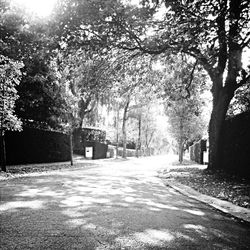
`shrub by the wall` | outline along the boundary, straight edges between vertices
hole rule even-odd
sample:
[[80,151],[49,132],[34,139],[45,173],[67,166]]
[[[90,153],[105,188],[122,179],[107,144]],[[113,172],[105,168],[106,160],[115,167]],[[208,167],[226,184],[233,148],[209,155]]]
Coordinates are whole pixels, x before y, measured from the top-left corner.
[[24,127],[23,131],[19,132],[15,131],[7,131],[5,136],[6,148],[6,156],[8,165],[18,164],[37,163],[55,162],[62,161],[66,161],[70,160],[70,149],[69,136],[65,134],[59,132],[49,131],[32,128]]
[[96,142],[104,143],[106,139],[106,131],[97,129],[87,128],[82,128],[81,131],[81,136],[83,141],[98,141]]

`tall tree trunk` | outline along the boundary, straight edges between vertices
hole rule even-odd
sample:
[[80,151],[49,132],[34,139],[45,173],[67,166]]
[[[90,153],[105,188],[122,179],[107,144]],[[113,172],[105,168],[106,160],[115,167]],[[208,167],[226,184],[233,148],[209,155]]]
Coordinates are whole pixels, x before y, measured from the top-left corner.
[[0,138],[1,148],[1,153],[0,151],[1,157],[1,167],[2,171],[6,172],[7,171],[6,166],[6,152],[5,141],[5,137],[4,132],[5,131],[1,130]]
[[127,137],[126,128],[127,116],[129,104],[130,101],[129,98],[127,100],[124,108],[123,119],[122,131],[123,137],[123,153],[122,157],[125,158],[127,157],[126,144],[127,146]]
[[69,139],[70,151],[70,163],[72,167],[73,165],[73,141],[72,143],[73,138],[72,134],[72,130],[71,130],[69,135]]
[[209,124],[209,161],[208,168],[211,169],[219,169],[223,167],[223,145],[224,147],[223,140],[224,142],[223,127],[228,107],[233,96],[234,92],[228,88],[225,87],[220,90],[216,96],[216,98],[214,94],[213,107],[212,112]]
[[184,134],[183,127],[183,121],[181,117],[180,122],[180,128],[179,128],[180,130],[178,150],[179,159],[179,163],[182,163],[183,161],[183,149],[184,145],[183,134]]
[[[222,11],[220,15],[217,19],[219,44],[220,49],[218,52],[218,66],[213,70],[208,68],[208,73],[210,70],[210,76],[213,83],[212,91],[213,97],[213,108],[209,125],[209,163],[208,168],[215,169],[223,168],[223,137],[223,127],[229,104],[234,95],[235,90],[247,81],[246,72],[240,74],[242,67],[242,50],[243,48],[241,40],[241,28],[240,16],[242,15],[244,8],[242,8],[242,1],[232,1],[222,1],[221,9]],[[226,15],[229,14],[229,24],[226,23]],[[229,35],[227,37],[226,27],[227,25]],[[227,74],[226,77],[222,77],[226,70]],[[227,14],[227,6],[229,3],[229,9]],[[237,79],[241,75],[243,80]]]
[[117,109],[116,124],[116,158],[118,158],[119,140],[119,104],[117,105]]
[[139,115],[138,124],[138,138],[136,148],[136,157],[139,157],[140,156],[141,144],[141,119],[142,119],[141,115]]
[[179,142],[179,147],[178,151],[179,159],[179,163],[182,164],[183,160],[184,146],[184,144],[182,138]]

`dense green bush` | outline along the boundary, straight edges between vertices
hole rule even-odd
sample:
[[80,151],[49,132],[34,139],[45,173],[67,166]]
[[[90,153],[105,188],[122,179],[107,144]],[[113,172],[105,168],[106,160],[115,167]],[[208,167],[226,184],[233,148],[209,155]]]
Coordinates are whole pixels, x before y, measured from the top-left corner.
[[81,136],[83,141],[94,141],[101,142],[101,143],[105,142],[106,138],[106,131],[101,130],[97,129],[86,128],[82,128],[81,131]]

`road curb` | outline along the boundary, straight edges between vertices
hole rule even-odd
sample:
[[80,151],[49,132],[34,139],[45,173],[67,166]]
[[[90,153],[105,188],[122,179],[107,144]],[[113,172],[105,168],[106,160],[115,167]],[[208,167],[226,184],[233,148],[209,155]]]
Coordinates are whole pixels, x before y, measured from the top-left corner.
[[230,202],[222,200],[206,195],[200,193],[192,188],[189,187],[185,185],[179,183],[171,179],[171,180],[164,179],[162,178],[163,181],[166,186],[170,186],[171,187],[182,194],[189,197],[202,202],[211,206],[221,211],[226,214],[228,214],[239,219],[244,221],[245,222],[250,223],[250,209],[245,208],[235,205]]

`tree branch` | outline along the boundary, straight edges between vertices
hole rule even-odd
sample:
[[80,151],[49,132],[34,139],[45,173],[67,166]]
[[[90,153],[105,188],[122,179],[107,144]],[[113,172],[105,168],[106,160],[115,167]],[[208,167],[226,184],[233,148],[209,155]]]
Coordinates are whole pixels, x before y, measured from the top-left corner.
[[198,61],[196,60],[193,66],[193,68],[191,72],[189,82],[186,86],[185,89],[187,92],[187,96],[184,98],[190,98],[190,93],[189,89],[192,83],[194,77],[194,73],[196,65],[197,65]]
[[227,1],[222,1],[221,5],[220,6],[220,13],[217,18],[216,20],[218,31],[219,48],[218,59],[218,64],[217,68],[218,72],[217,72],[220,77],[223,77],[223,73],[225,69],[227,60],[227,43],[225,25],[226,19],[227,5]]

